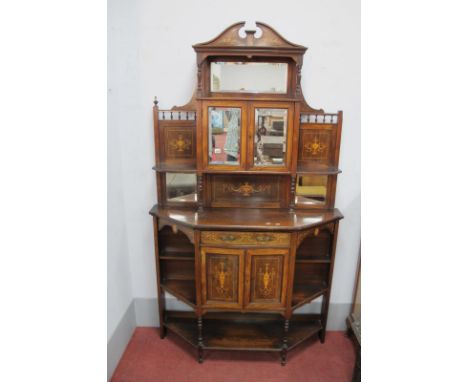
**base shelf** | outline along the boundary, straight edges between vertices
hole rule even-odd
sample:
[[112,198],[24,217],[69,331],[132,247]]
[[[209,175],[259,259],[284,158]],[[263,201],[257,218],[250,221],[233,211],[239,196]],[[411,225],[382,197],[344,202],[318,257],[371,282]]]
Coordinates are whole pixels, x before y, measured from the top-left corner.
[[[282,350],[284,330],[284,319],[277,315],[228,313],[204,317],[202,327],[203,349],[214,350],[226,350],[269,351],[278,352]],[[166,311],[164,326],[197,348],[197,321],[194,313],[187,312]],[[322,328],[319,315],[295,315],[290,323],[288,334],[288,351],[303,341],[318,333]]]

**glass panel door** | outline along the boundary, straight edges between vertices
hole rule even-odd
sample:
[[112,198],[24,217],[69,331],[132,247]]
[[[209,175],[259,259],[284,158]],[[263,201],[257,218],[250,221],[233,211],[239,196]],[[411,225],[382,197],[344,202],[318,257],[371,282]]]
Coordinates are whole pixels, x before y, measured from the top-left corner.
[[203,167],[216,170],[237,170],[244,167],[246,147],[246,102],[231,101],[227,102],[221,101],[204,102],[203,111],[202,131],[203,135]]
[[250,136],[251,138],[249,160],[250,166],[258,170],[273,170],[277,171],[286,170],[290,166],[292,132],[293,130],[293,106],[289,104],[269,102],[271,103],[255,103],[251,110],[251,125]]
[[241,109],[230,107],[217,107],[213,106],[208,108],[208,156],[210,165],[240,165],[241,131]]

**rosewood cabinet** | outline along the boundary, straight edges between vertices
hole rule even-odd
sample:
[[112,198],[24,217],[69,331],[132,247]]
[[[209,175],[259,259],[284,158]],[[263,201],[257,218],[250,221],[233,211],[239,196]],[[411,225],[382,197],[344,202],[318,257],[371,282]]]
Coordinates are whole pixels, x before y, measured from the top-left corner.
[[[305,47],[289,42],[266,24],[257,23],[255,30],[246,30],[243,22],[228,28],[210,42],[193,45],[197,55],[197,86],[189,104],[162,111],[155,100],[154,110],[155,164],[158,203],[149,212],[153,216],[159,313],[161,339],[170,330],[198,349],[198,361],[203,362],[204,351],[229,349],[279,352],[284,366],[288,351],[303,341],[318,336],[324,343],[332,282],[334,261],[339,222],[344,217],[334,206],[337,179],[342,119],[342,112],[330,113],[310,107],[303,98],[301,87],[301,68]],[[191,311],[180,312],[166,309],[165,298],[167,292],[186,304]],[[297,314],[297,309],[318,298],[323,300],[318,314]]]

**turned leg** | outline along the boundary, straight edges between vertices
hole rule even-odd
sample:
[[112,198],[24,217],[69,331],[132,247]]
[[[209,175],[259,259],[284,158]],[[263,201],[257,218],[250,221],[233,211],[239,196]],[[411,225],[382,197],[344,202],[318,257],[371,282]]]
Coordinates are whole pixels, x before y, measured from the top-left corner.
[[284,332],[282,348],[281,353],[281,365],[284,366],[286,365],[288,341],[287,337],[289,329],[289,321],[290,320],[286,319],[284,325]]
[[198,317],[197,323],[198,329],[198,361],[199,363],[203,363],[203,346],[202,327],[202,317]]

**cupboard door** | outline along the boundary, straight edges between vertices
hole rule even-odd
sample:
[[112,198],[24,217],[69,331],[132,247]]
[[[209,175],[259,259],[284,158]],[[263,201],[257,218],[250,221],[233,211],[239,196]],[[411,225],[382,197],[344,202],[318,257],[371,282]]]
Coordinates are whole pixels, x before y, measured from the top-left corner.
[[287,278],[288,258],[288,249],[254,249],[247,250],[246,265],[245,309],[277,309],[285,307]]
[[201,250],[202,274],[202,303],[205,308],[242,308],[243,298],[242,300],[244,261],[244,251],[239,249],[232,249],[203,247]]
[[250,111],[249,138],[248,164],[249,168],[259,171],[265,170],[270,171],[286,171],[290,168],[292,153],[292,141],[294,122],[294,110],[293,105],[289,103],[269,102],[257,102],[252,104]]
[[231,101],[228,102],[218,101],[203,102],[203,121],[202,125],[203,131],[203,167],[206,169],[218,170],[222,171],[229,170],[239,170],[245,168],[247,125],[247,110],[245,102]]

